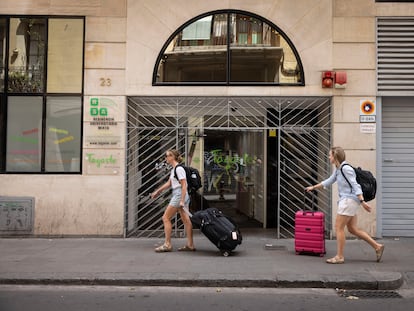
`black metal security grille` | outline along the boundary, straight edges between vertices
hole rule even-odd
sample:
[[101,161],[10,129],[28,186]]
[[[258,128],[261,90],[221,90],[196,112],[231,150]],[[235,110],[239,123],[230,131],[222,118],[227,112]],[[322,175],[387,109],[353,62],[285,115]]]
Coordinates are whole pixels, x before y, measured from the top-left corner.
[[[272,176],[272,182],[275,186],[275,192],[277,197],[271,205],[275,215],[278,238],[292,238],[294,234],[294,217],[297,210],[304,207],[304,187],[316,183],[330,174],[331,169],[328,159],[328,154],[331,143],[331,115],[330,98],[312,97],[129,97],[128,102],[126,204],[126,236],[151,237],[163,236],[163,225],[161,219],[164,208],[168,202],[168,194],[155,200],[148,196],[157,187],[159,182],[168,176],[168,171],[156,166],[167,149],[174,148],[185,154],[191,141],[189,133],[206,130],[237,131],[260,131],[267,136],[270,130],[277,131],[277,171]],[[314,208],[326,213],[326,229],[328,236],[331,228],[330,215],[330,190],[319,192],[314,202]],[[183,227],[179,220],[174,219],[174,234],[181,236]]]
[[353,299],[378,298],[386,299],[393,298],[402,298],[402,297],[398,292],[391,290],[339,290],[338,293],[339,296],[344,297],[348,299]]

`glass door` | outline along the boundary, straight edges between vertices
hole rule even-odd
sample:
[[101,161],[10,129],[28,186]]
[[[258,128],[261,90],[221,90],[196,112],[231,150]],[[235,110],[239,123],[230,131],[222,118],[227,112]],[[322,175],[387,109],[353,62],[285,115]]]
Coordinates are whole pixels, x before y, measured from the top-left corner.
[[206,130],[203,135],[204,147],[203,167],[204,171],[203,195],[207,200],[210,207],[217,207],[227,215],[232,217],[240,227],[263,227],[265,216],[264,212],[265,210],[264,189],[263,132],[262,130],[251,130],[247,131],[237,130]]

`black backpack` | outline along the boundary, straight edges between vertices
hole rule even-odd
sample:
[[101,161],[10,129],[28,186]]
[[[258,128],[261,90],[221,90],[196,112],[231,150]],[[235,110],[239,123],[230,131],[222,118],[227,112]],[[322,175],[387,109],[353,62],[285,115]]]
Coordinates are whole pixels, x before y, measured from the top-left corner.
[[341,172],[345,179],[348,183],[352,190],[352,187],[349,181],[346,177],[342,170],[343,166],[347,165],[351,166],[354,170],[356,174],[356,180],[361,187],[363,193],[364,201],[368,202],[374,199],[376,194],[377,186],[376,180],[372,173],[368,170],[364,170],[360,167],[356,168],[352,166],[349,164],[344,164],[341,168]]
[[179,166],[183,167],[186,173],[187,187],[187,191],[190,195],[198,191],[202,186],[201,175],[200,177],[199,171],[195,168],[183,165],[184,164],[178,164],[174,169],[174,176],[178,181],[178,177],[176,171],[177,167]]

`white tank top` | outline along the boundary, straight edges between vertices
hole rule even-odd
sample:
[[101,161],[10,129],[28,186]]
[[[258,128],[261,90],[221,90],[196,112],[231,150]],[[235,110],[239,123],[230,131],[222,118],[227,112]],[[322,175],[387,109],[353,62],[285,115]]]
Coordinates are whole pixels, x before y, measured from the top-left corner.
[[[173,168],[170,173],[170,175],[171,185],[172,189],[180,188],[181,187],[180,182],[175,178],[174,169],[176,168]],[[179,180],[186,179],[186,174],[184,168],[181,166],[177,166],[176,169],[177,176]]]

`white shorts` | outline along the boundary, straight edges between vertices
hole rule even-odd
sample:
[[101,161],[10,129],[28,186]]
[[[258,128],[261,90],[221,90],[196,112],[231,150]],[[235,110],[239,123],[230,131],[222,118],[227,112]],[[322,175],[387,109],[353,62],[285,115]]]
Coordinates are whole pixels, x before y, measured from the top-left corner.
[[[171,201],[170,199],[169,205],[173,206],[174,207],[178,208],[181,206],[179,206],[181,198],[181,189],[180,187],[178,188],[173,189],[172,194]],[[188,207],[190,202],[190,199],[188,193],[186,193],[185,200],[184,205],[185,203],[185,207]]]
[[338,202],[338,209],[337,213],[338,215],[351,216],[355,216],[360,206],[360,204],[354,200],[350,198],[344,198]]

